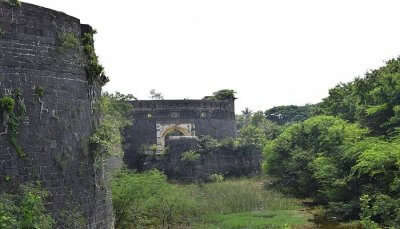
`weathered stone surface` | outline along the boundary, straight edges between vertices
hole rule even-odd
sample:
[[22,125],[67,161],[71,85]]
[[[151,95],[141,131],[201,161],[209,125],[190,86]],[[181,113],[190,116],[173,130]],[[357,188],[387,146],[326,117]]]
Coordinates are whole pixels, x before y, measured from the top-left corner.
[[163,150],[166,135],[171,131],[178,131],[187,136],[210,136],[219,139],[230,137],[234,137],[236,133],[236,129],[234,109],[234,100],[219,101],[199,100],[143,100],[131,102],[134,108],[132,113],[133,125],[127,128],[124,132],[125,142],[124,141],[125,161],[129,168],[143,170],[143,164],[145,159],[141,153],[144,147],[157,146],[159,152]]
[[[60,50],[60,36],[64,33],[73,33],[80,40],[83,32],[91,28],[80,24],[79,20],[63,13],[33,5],[23,3],[21,7],[10,7],[7,3],[0,1],[0,28],[4,33],[0,38],[0,97],[10,94],[14,89],[20,89],[28,113],[20,128],[17,140],[27,157],[20,158],[9,141],[6,135],[0,136],[0,191],[5,191],[21,183],[39,180],[52,196],[48,208],[58,220],[58,228],[63,228],[65,219],[60,218],[60,214],[72,206],[85,216],[87,223],[81,228],[111,228],[112,216],[110,201],[106,197],[106,189],[99,184],[104,183],[93,165],[93,160],[88,153],[87,140],[91,134],[97,122],[96,115],[92,114],[91,105],[93,98],[88,95],[90,87],[87,81],[85,69],[86,60],[82,46]],[[35,92],[36,88],[42,88],[44,93],[40,100]],[[96,88],[96,93],[100,94],[100,89]]]
[[218,147],[217,151],[199,153],[199,157],[197,160],[189,161],[183,159],[183,153],[191,151],[196,152],[200,147],[199,140],[195,138],[179,137],[172,137],[167,140],[166,144],[168,149],[165,154],[159,155],[147,155],[145,161],[144,166],[146,170],[153,169],[155,168],[165,173],[169,179],[188,181],[209,181],[210,175],[215,174],[223,175],[225,177],[237,177],[254,175],[258,173],[260,169],[261,155],[261,150],[255,146],[237,147]]

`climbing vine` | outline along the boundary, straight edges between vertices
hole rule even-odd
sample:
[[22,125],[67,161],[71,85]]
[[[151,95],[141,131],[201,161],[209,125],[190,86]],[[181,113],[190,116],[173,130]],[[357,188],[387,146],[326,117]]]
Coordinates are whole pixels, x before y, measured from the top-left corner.
[[128,118],[132,108],[131,104],[127,102],[127,97],[120,94],[110,94],[104,93],[99,99],[96,105],[100,115],[100,123],[94,132],[89,138],[90,154],[94,162],[96,181],[96,187],[105,188],[104,181],[104,168],[105,160],[111,156],[116,157],[122,157],[123,153],[121,131],[127,126],[132,124],[131,120]]
[[4,30],[0,27],[0,38],[2,38],[5,34]]
[[14,148],[17,154],[20,158],[24,158],[26,156],[21,146],[17,143],[17,138],[19,131],[20,126],[26,113],[26,109],[22,95],[19,89],[15,89],[12,96],[4,96],[0,98],[0,112],[2,115],[2,126],[4,129],[4,131],[0,133],[0,135],[7,135],[10,143]]
[[48,114],[49,110],[48,109],[44,107],[44,101],[43,103],[42,98],[44,95],[44,89],[42,87],[38,86],[36,86],[34,92],[34,93],[37,97],[38,101],[40,105],[40,115],[39,117],[41,121],[43,112],[47,112]]
[[87,77],[90,84],[94,84],[96,82],[100,84],[100,86],[104,86],[108,81],[109,83],[109,78],[105,75],[103,66],[99,64],[98,58],[95,52],[94,43],[94,39],[93,37],[96,32],[95,30],[90,31],[92,32],[88,32],[83,35],[82,42],[84,47],[84,51],[87,57],[88,63],[86,69]]

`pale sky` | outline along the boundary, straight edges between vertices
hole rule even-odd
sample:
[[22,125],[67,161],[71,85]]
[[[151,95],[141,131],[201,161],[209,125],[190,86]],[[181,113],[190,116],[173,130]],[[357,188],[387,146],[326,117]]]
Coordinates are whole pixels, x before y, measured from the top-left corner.
[[97,53],[111,80],[104,90],[133,94],[140,99],[149,99],[149,90],[155,89],[163,94],[166,99],[198,99],[220,89],[233,89],[238,92],[235,111],[239,112],[248,106],[251,110],[263,110],[279,105],[316,103],[328,95],[328,90],[340,82],[348,82],[357,76],[361,76],[368,70],[382,66],[386,60],[400,55],[400,1],[396,0],[235,0],[134,0],[127,1],[82,0],[25,0],[27,2],[57,10],[81,19],[81,23],[90,24],[97,29],[96,42]]

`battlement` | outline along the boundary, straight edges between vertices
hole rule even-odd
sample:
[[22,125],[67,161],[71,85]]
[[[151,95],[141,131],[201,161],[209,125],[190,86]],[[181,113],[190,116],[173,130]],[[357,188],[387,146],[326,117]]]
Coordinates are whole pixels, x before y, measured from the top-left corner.
[[133,101],[130,103],[134,106],[133,115],[135,119],[149,119],[149,118],[161,120],[178,119],[220,119],[233,120],[235,119],[234,108],[234,100],[215,101],[209,100],[139,100],[137,101]]

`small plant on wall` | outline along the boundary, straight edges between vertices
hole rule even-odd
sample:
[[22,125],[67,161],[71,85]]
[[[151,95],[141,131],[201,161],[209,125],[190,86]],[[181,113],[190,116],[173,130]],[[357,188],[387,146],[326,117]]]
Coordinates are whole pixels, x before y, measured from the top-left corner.
[[0,132],[0,136],[3,135],[7,135],[9,139],[9,143],[13,146],[16,152],[20,158],[24,158],[25,154],[20,146],[17,141],[17,137],[19,132],[19,128],[22,121],[26,113],[26,109],[22,97],[22,95],[19,89],[15,89],[12,96],[4,96],[0,98],[0,113],[2,117],[2,132]]
[[7,3],[12,7],[21,7],[21,2],[18,0],[8,0]]
[[98,58],[95,52],[94,43],[94,34],[96,34],[96,30],[92,30],[92,31],[84,34],[82,41],[84,47],[84,51],[86,55],[87,59],[87,68],[86,66],[87,77],[90,84],[92,84],[96,82],[100,84],[100,86],[104,86],[108,81],[109,83],[109,78],[105,75],[104,68],[99,62]]
[[2,38],[5,34],[4,30],[0,27],[0,38]]
[[182,155],[181,160],[184,161],[189,162],[193,162],[199,160],[201,156],[200,154],[194,151],[189,151],[182,153]]
[[70,32],[64,32],[59,35],[59,39],[60,45],[58,49],[57,50],[62,53],[67,51],[68,50],[75,50],[79,48],[80,42],[76,35],[74,33]]

